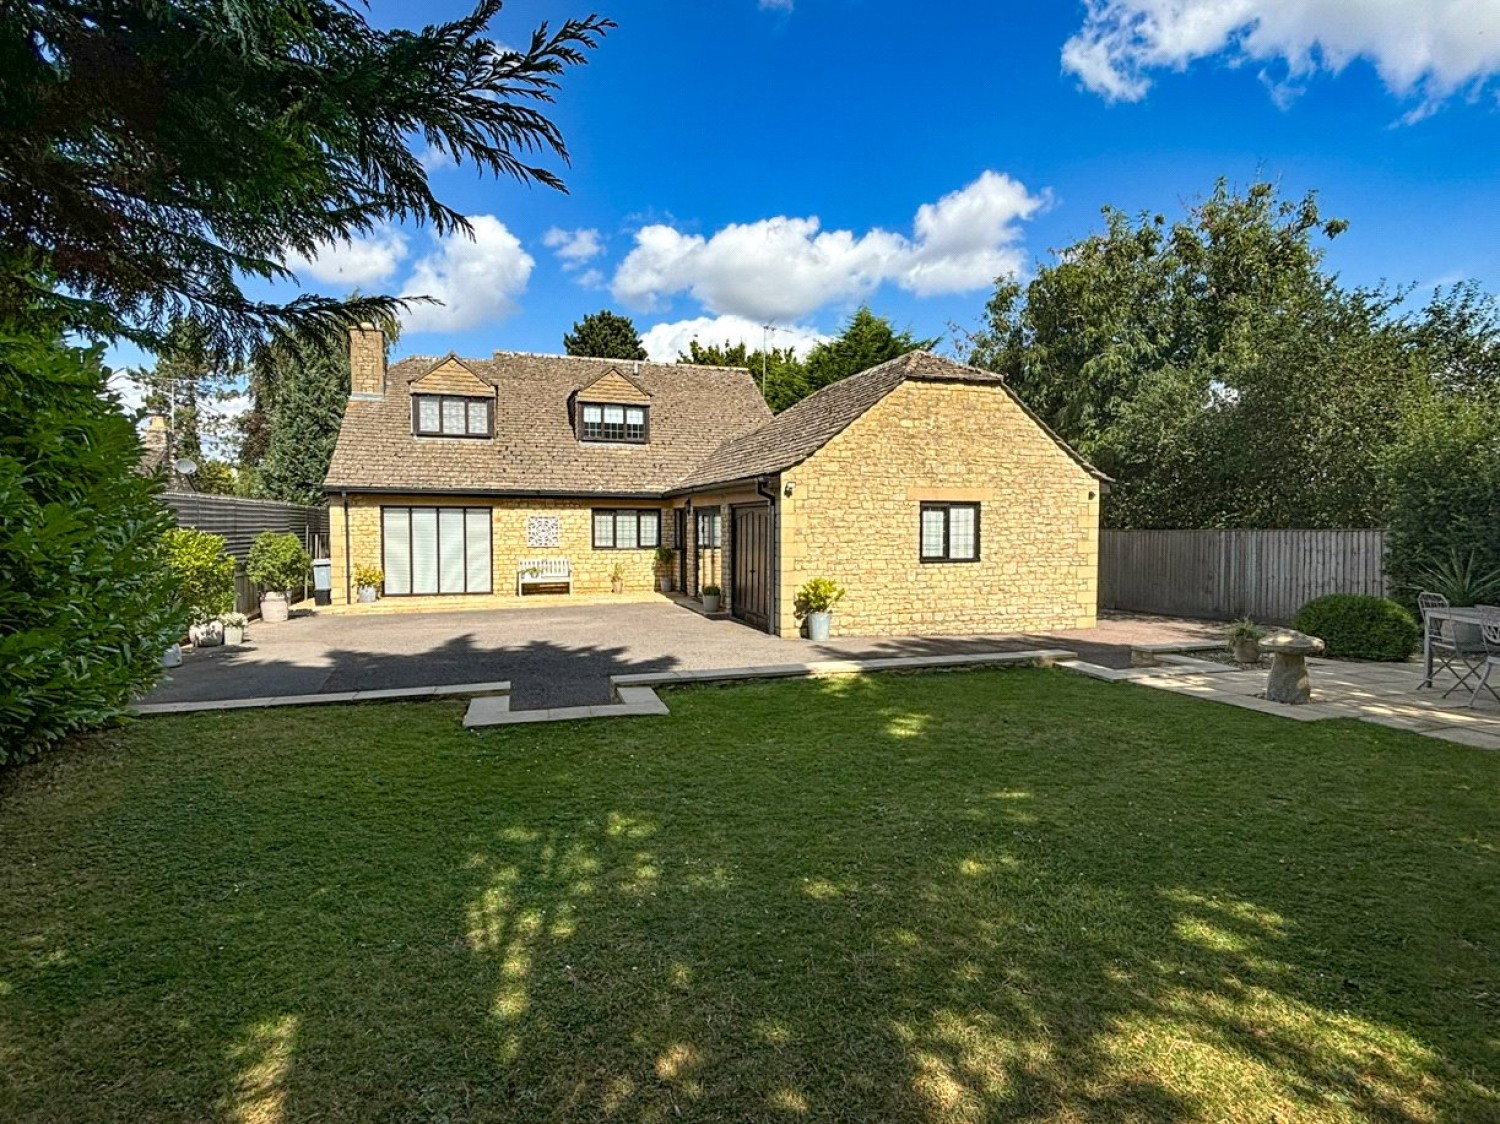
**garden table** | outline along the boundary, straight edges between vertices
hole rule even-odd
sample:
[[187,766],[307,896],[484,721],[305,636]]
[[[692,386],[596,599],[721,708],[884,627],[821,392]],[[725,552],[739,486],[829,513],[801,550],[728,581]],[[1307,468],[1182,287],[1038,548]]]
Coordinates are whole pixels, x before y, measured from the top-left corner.
[[[1447,606],[1430,608],[1425,611],[1427,618],[1457,622],[1470,623],[1477,628],[1480,623],[1479,608]],[[1431,643],[1432,635],[1424,620],[1423,631],[1423,672],[1422,687],[1431,687],[1434,674]]]

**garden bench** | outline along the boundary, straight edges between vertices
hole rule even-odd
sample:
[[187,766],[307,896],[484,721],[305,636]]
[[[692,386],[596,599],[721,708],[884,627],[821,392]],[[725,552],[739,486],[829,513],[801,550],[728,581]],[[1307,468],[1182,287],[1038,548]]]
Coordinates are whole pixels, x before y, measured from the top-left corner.
[[518,560],[517,585],[517,595],[521,597],[527,585],[566,585],[568,594],[572,592],[572,577],[570,560],[566,558],[532,558]]

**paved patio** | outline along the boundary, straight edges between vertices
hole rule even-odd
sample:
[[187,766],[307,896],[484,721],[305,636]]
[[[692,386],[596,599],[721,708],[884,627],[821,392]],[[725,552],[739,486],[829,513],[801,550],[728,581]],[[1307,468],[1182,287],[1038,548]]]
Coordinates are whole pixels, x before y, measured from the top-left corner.
[[1266,688],[1267,672],[1264,668],[1202,673],[1183,672],[1145,677],[1135,680],[1144,685],[1302,721],[1354,718],[1481,748],[1500,751],[1500,703],[1485,693],[1471,710],[1468,690],[1457,690],[1445,700],[1441,694],[1453,683],[1451,678],[1438,678],[1436,689],[1420,688],[1422,673],[1420,664],[1364,663],[1311,659],[1307,661],[1312,689],[1312,702],[1291,707],[1258,697]]
[[557,606],[507,610],[387,614],[321,613],[274,626],[252,621],[246,646],[186,651],[184,663],[143,702],[174,703],[388,690],[495,681],[511,682],[511,704],[517,711],[609,704],[611,675],[698,670],[855,658],[880,658],[1064,647],[1103,667],[1129,668],[1132,644],[1215,639],[1223,626],[1210,623],[1135,616],[1110,617],[1094,629],[1039,635],[849,638],[818,644],[766,635],[727,619],[710,619],[691,608],[660,596],[649,602]]

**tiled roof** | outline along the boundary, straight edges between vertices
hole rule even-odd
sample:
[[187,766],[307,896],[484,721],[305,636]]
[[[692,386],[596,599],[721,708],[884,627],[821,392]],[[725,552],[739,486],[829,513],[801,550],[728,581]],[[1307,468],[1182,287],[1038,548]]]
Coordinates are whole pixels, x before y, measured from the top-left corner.
[[[412,436],[409,380],[435,367],[436,358],[410,357],[390,367],[384,397],[350,399],[325,485],[330,490],[361,490],[644,495],[664,493],[722,444],[760,427],[771,416],[749,373],[743,369],[496,352],[490,360],[463,359],[464,366],[497,390],[493,440]],[[650,444],[613,444],[575,440],[572,394],[613,369],[650,393]]]
[[752,432],[723,444],[682,480],[673,491],[682,491],[782,472],[805,460],[906,380],[989,384],[1010,396],[1075,462],[1100,479],[1105,479],[1010,392],[1001,376],[917,350],[829,385],[804,399]]

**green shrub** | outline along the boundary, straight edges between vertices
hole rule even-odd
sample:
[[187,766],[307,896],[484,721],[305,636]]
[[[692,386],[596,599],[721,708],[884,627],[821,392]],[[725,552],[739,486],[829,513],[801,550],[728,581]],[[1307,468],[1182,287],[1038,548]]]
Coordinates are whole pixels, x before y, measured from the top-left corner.
[[1457,557],[1481,576],[1500,572],[1500,412],[1500,404],[1442,396],[1412,410],[1403,424],[1403,435],[1383,458],[1383,481],[1392,498],[1387,537],[1386,571],[1404,604],[1414,608],[1416,595],[1430,581],[1431,571]]
[[846,590],[831,579],[824,577],[815,577],[806,582],[797,592],[794,599],[794,612],[799,618],[814,613],[831,612],[835,605],[845,596]]
[[264,592],[287,592],[305,583],[310,575],[311,559],[295,534],[266,531],[256,537],[247,556],[246,575]]
[[106,375],[99,348],[66,347],[58,323],[13,309],[0,316],[0,600],[0,764],[28,759],[73,731],[98,725],[122,711],[159,676],[162,651],[184,632],[187,622],[163,558],[162,537],[171,525],[170,515],[156,497],[160,483],[135,471],[141,448],[132,424],[105,393]]
[[226,553],[226,543],[222,537],[196,529],[179,527],[168,531],[164,537],[167,566],[177,585],[179,598],[194,623],[203,623],[230,612],[234,606],[234,584],[235,560]]
[[1327,655],[1338,658],[1390,661],[1404,660],[1413,652],[1419,636],[1419,628],[1411,614],[1399,604],[1386,598],[1363,595],[1329,595],[1307,602],[1297,613],[1292,623],[1296,630],[1321,638],[1325,642]]

